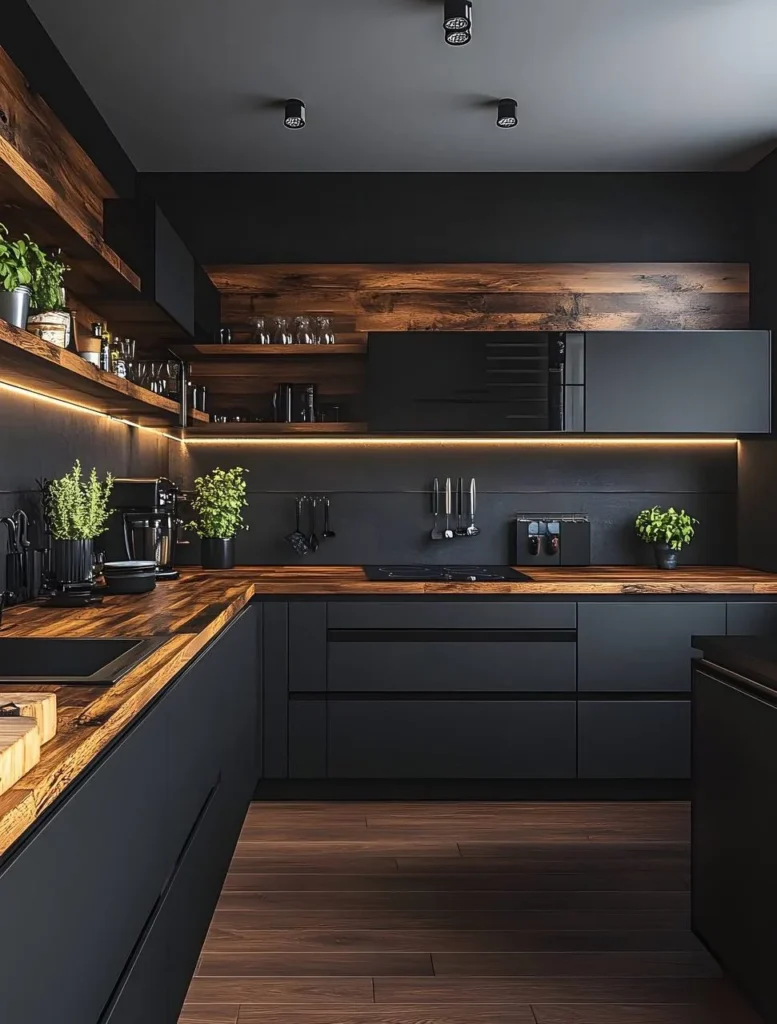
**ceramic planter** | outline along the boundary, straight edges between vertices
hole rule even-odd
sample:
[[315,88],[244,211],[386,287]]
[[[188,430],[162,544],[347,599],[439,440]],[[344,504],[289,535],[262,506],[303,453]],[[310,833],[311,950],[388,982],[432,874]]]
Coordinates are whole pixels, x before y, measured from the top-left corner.
[[93,578],[93,540],[53,540],[53,565],[55,581],[59,585],[91,582]]
[[61,348],[67,348],[69,343],[70,325],[70,313],[63,311],[48,311],[29,316],[27,320],[27,330],[38,337]]
[[206,569],[232,569],[235,564],[235,538],[201,538],[201,559],[202,567]]
[[677,568],[679,551],[671,548],[668,544],[654,544],[653,546],[657,567],[666,570]]
[[20,286],[12,291],[0,290],[0,317],[12,325],[22,329],[26,327],[28,316],[31,291],[28,286]]

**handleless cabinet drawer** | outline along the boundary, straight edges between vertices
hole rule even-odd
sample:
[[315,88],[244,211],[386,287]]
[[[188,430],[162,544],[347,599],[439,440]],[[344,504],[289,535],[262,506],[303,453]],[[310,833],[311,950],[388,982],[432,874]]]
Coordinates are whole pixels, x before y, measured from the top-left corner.
[[578,757],[580,777],[592,779],[687,779],[690,775],[691,703],[685,700],[657,701],[602,701],[580,702],[578,710]]
[[330,630],[347,629],[576,629],[576,605],[572,602],[546,602],[509,600],[487,601],[437,601],[426,598],[416,600],[330,602],[328,606],[328,626]]
[[[491,634],[484,630],[482,640],[455,640],[461,633],[452,634],[452,639],[430,640],[427,633],[419,632],[419,641],[391,639],[347,642],[329,642],[328,647],[328,691],[333,692],[461,692],[574,691],[576,686],[576,646],[574,642],[509,642],[510,632],[504,640],[486,640]],[[406,632],[398,631],[400,637],[408,636]]]
[[569,778],[575,777],[576,719],[574,702],[445,700],[348,700],[328,702],[328,774],[330,778],[365,779],[480,779]]

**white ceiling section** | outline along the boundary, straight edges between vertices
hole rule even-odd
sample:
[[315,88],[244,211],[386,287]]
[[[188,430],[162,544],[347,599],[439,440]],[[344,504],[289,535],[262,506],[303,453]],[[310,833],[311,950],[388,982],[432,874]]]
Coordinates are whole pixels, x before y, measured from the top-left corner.
[[[30,0],[31,5],[140,171],[601,171],[745,169],[777,139],[777,0],[473,0],[473,42],[461,48],[445,45],[442,27],[443,0]],[[282,100],[299,96],[307,105],[308,125],[293,133],[283,127]],[[511,95],[519,101],[519,128],[507,131],[495,128],[496,99]]]

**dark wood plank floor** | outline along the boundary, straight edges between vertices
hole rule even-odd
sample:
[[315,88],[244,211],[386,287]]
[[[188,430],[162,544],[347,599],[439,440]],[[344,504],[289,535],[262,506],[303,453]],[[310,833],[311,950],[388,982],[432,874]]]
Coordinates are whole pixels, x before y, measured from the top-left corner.
[[258,804],[252,805],[180,1020],[182,1024],[739,1024],[760,1024],[689,930],[689,807],[683,803],[482,803]]

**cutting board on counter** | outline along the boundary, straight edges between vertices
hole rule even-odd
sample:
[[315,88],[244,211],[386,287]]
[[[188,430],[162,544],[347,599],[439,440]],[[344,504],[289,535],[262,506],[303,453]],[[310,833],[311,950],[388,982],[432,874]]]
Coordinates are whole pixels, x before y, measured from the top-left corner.
[[11,718],[0,718],[0,794],[4,793],[37,764],[40,759],[40,734],[36,719],[28,717],[13,717]]
[[4,720],[2,710],[6,705],[16,705],[21,717],[35,718],[38,726],[41,744],[47,743],[57,733],[57,699],[54,693],[36,693],[28,692],[8,692],[0,693],[0,721]]

